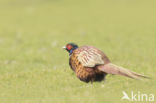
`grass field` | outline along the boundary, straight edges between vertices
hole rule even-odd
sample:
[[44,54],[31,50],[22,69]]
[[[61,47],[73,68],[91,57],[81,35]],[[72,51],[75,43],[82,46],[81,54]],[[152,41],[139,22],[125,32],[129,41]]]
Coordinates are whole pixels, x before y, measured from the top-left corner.
[[[121,100],[122,95],[122,91],[126,91],[129,95],[132,90],[136,93],[139,91],[142,93],[151,94],[151,93],[156,95],[156,40],[156,2],[153,0],[91,0],[19,0],[0,0],[0,103],[132,103],[136,103],[133,101]],[[107,76],[106,81],[93,83],[93,85],[84,83],[79,80],[71,70],[68,64],[68,55],[66,51],[62,50],[62,46],[69,42],[74,42],[80,45],[92,45],[98,47],[106,53],[112,62],[136,72],[144,74],[153,78],[150,80],[139,81],[130,79],[124,77],[111,75]],[[140,103],[146,102],[144,101]]]

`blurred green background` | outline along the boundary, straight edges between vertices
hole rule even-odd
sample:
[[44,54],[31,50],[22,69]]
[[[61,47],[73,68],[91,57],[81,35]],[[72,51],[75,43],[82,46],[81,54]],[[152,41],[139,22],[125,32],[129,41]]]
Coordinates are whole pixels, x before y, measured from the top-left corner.
[[[131,101],[121,100],[123,90],[130,94],[131,91],[151,94],[151,93],[156,95],[156,81],[155,77],[156,69],[156,13],[156,4],[155,0],[0,0],[0,103],[107,103],[128,103]],[[150,80],[138,81],[118,76],[113,76],[111,75],[107,76],[106,81],[98,83],[93,83],[93,85],[84,83],[77,79],[74,73],[70,69],[68,62],[68,56],[67,52],[62,50],[62,46],[69,42],[74,42],[80,45],[92,45],[98,47],[106,53],[113,63],[120,65],[136,72],[144,74],[153,78]]]

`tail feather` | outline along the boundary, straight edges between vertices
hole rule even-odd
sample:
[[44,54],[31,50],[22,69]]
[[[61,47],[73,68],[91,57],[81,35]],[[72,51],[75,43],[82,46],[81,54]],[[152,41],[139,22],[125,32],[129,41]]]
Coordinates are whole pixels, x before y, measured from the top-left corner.
[[141,74],[136,73],[124,68],[111,63],[109,63],[103,66],[99,66],[98,68],[99,70],[109,74],[121,75],[124,76],[135,79],[148,78],[150,78]]

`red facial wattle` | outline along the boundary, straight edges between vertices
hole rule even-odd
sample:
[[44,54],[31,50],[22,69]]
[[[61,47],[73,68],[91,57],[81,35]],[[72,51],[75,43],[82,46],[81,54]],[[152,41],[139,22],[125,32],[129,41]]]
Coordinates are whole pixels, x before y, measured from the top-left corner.
[[68,45],[66,46],[67,50],[71,50],[72,48],[72,46],[70,45]]

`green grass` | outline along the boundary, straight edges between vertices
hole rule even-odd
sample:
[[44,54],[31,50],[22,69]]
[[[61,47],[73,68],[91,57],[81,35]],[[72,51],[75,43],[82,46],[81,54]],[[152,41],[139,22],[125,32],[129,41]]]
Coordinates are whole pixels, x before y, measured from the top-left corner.
[[[156,52],[156,13],[155,15],[156,8],[154,0],[117,0],[119,1],[111,0],[0,0],[0,103],[118,103],[128,103],[130,102],[120,100],[122,96],[122,91],[129,93],[132,91],[150,94],[152,93],[156,95]],[[70,69],[68,62],[68,54],[60,48],[69,42],[74,42],[80,45],[92,45],[98,47],[106,53],[113,63],[130,69],[136,72],[144,74],[153,78],[152,80],[138,81],[119,76],[113,76],[111,75],[107,76],[106,81],[98,83],[88,84],[81,82]]]

